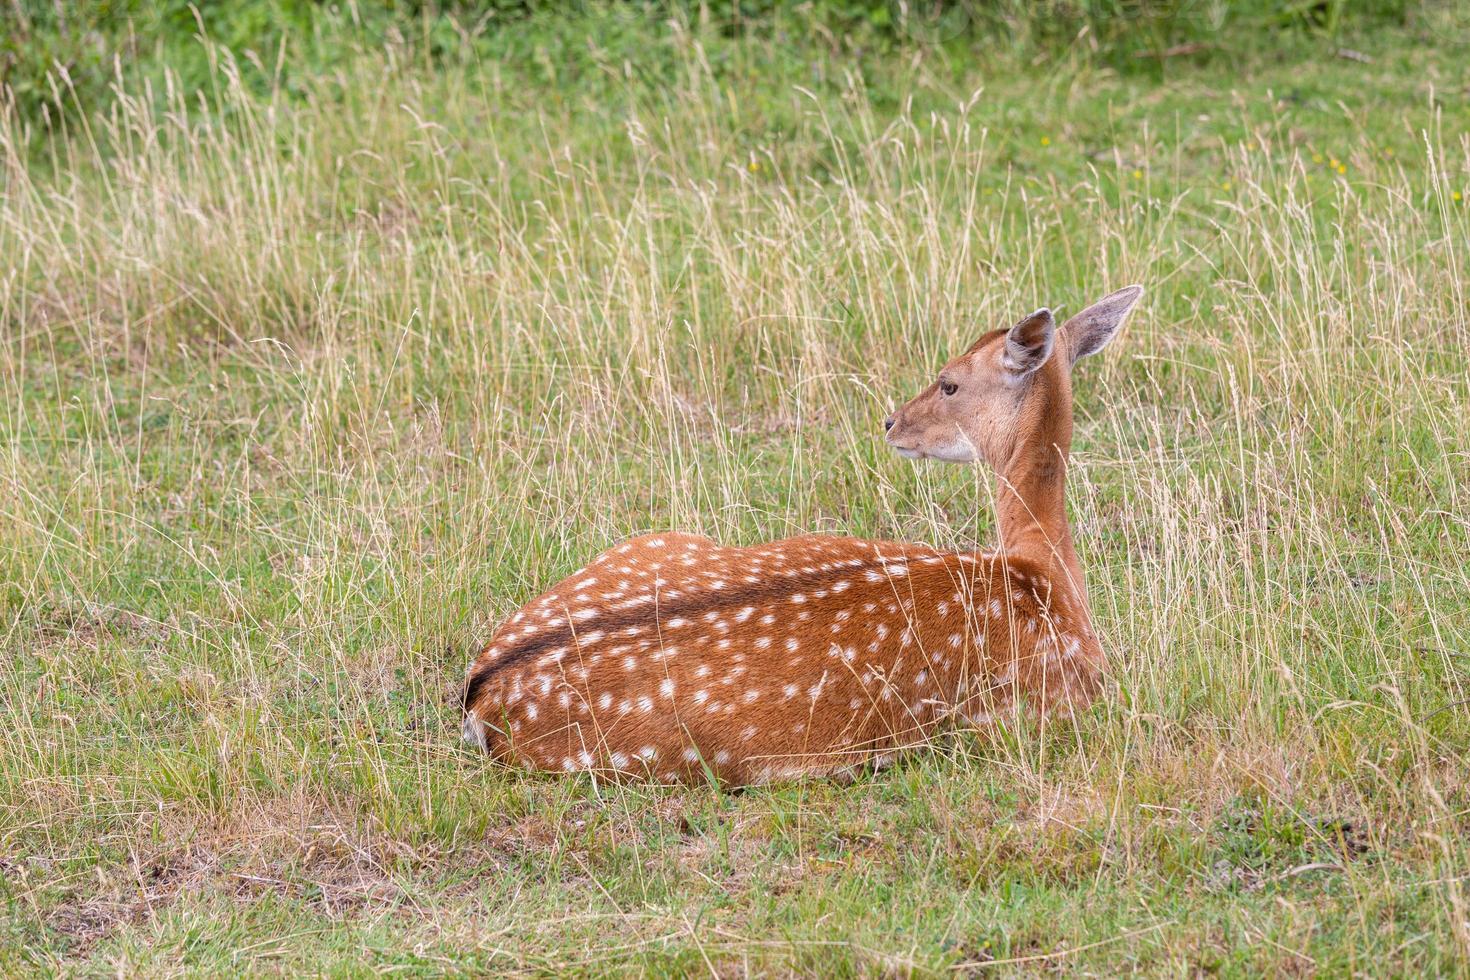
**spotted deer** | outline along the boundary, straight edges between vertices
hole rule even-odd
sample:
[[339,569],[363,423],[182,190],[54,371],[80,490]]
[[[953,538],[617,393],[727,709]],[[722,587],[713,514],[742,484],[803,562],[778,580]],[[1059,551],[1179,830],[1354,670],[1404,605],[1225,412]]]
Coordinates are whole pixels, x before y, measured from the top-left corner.
[[962,463],[984,460],[997,474],[998,551],[956,554],[916,544],[811,534],[749,547],[725,547],[706,537],[675,532],[644,535],[618,544],[513,614],[471,664],[463,696],[465,737],[503,760],[534,769],[644,776],[663,781],[714,779],[730,785],[848,772],[866,763],[879,765],[953,721],[980,726],[1023,707],[1038,716],[1066,716],[1093,701],[1100,687],[1105,658],[1093,626],[1065,508],[1064,481],[1072,431],[1071,368],[1107,344],[1143,291],[1134,285],[1111,294],[1057,327],[1047,308],[985,335],[942,369],[934,382],[886,420],[887,442],[904,457]]

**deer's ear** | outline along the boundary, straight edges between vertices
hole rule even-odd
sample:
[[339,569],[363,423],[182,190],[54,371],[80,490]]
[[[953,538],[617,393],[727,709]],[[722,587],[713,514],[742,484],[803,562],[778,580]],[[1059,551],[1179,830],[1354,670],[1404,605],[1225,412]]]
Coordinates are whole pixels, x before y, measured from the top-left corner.
[[1025,376],[1041,367],[1052,353],[1055,336],[1055,322],[1050,309],[1042,308],[1031,314],[1012,327],[1007,333],[1004,345],[1003,364],[1008,370]]
[[1069,340],[1070,358],[1073,364],[1081,358],[1098,352],[1110,342],[1126,316],[1133,308],[1143,293],[1142,286],[1132,285],[1112,293],[1076,314],[1065,322],[1062,330]]

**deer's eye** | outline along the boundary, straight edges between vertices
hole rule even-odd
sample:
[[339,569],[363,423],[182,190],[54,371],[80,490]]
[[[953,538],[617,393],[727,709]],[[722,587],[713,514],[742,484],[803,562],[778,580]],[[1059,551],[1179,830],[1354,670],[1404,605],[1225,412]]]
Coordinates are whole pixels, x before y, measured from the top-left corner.
[[942,394],[949,396],[955,394],[958,387],[956,383],[946,380],[940,380],[939,385]]

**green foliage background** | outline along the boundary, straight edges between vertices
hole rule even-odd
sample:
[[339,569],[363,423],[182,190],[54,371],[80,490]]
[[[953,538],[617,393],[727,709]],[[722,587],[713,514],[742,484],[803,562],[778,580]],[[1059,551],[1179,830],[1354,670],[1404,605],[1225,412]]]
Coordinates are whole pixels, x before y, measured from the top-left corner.
[[[122,67],[133,80],[149,79],[161,85],[166,69],[187,92],[207,89],[215,56],[200,38],[236,55],[244,81],[258,90],[300,91],[300,79],[339,69],[354,51],[406,36],[420,41],[419,54],[432,61],[465,57],[467,36],[478,58],[499,58],[527,37],[506,38],[501,28],[521,20],[540,20],[551,34],[569,18],[619,9],[631,20],[679,19],[709,23],[726,33],[781,31],[819,34],[834,46],[848,49],[919,42],[956,45],[972,52],[992,47],[1031,58],[1067,46],[1124,71],[1162,72],[1161,54],[1182,47],[1195,59],[1227,57],[1265,32],[1334,41],[1386,24],[1410,25],[1424,5],[1416,0],[997,0],[735,0],[608,3],[493,0],[471,4],[438,4],[407,0],[353,0],[342,4],[305,0],[119,0],[12,0],[0,13],[0,82],[11,90],[24,115],[44,117],[57,109],[91,108],[106,98]],[[598,39],[616,48],[618,37]]]

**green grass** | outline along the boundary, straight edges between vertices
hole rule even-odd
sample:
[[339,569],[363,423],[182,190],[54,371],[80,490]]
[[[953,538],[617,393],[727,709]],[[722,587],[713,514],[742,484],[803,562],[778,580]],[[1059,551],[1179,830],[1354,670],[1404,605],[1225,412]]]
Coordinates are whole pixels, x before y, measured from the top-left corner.
[[[759,23],[736,33],[622,9],[530,17],[427,58],[417,40],[365,45],[291,91],[247,86],[221,48],[202,100],[138,84],[40,124],[12,111],[0,127],[0,973],[623,972],[890,974],[965,972],[1456,974],[1470,970],[1470,445],[1469,112],[1463,17],[1445,8],[1355,34],[1225,35],[1229,51],[1171,57],[1125,72],[1079,45],[1018,51],[991,39],[851,48]],[[880,419],[977,334],[1046,302],[1070,310],[1130,281],[1149,290],[1118,342],[1080,371],[1071,512],[1114,675],[1105,699],[1077,723],[983,741],[960,731],[849,787],[818,781],[743,791],[616,786],[503,772],[460,744],[454,695],[470,653],[498,618],[627,533],[671,526],[742,544],[811,529],[964,546],[994,538],[987,480],[963,468],[917,467],[883,448]]]

